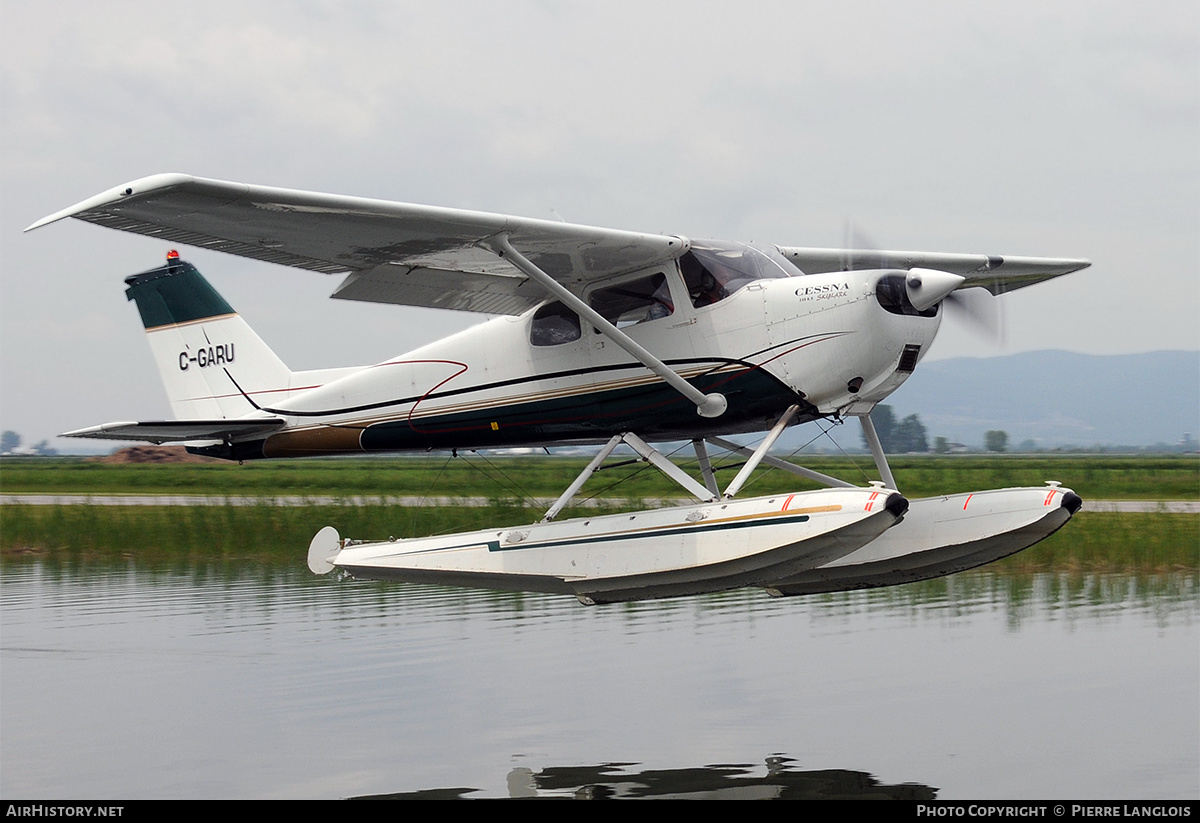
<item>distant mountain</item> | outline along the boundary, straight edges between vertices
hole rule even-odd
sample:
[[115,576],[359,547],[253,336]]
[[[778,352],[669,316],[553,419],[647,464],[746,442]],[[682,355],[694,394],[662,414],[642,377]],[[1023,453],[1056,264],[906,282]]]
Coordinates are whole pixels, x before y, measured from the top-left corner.
[[1030,439],[1038,447],[1114,445],[1147,446],[1178,443],[1187,433],[1200,440],[1200,352],[1169,351],[1109,356],[1077,354],[1063,351],[1040,351],[986,359],[962,358],[920,364],[906,383],[888,399],[898,420],[915,412],[927,429],[930,445],[938,435],[973,448],[981,448],[986,430],[1006,430],[1011,450]]

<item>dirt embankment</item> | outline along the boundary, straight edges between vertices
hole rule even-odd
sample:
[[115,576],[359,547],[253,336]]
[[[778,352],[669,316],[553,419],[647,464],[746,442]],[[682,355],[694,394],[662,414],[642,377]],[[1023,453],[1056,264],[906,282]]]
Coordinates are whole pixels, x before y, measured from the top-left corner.
[[155,464],[214,463],[225,462],[218,459],[189,454],[183,446],[134,446],[117,451],[105,457],[96,458],[97,462],[112,464]]

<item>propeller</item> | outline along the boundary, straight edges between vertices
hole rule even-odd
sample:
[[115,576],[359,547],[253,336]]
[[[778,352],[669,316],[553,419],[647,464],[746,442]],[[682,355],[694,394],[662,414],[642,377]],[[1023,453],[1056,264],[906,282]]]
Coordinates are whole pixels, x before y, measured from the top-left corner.
[[[1002,290],[994,282],[989,290],[987,286],[960,288],[966,277],[949,272],[923,268],[911,268],[905,282],[907,295],[913,306],[922,311],[942,301],[947,313],[976,336],[993,343],[1003,345],[1006,339],[1003,305],[995,295]],[[879,246],[858,226],[848,219],[844,223],[843,270],[878,267],[882,268],[884,264],[878,252]]]
[[965,281],[965,277],[948,272],[923,268],[911,268],[908,273],[905,283],[908,299],[917,310],[924,311],[950,295]]
[[862,231],[860,227],[846,217],[843,223],[842,270],[881,268],[883,264],[878,251],[880,247]]
[[966,278],[949,272],[919,268],[909,269],[905,284],[908,298],[915,308],[922,311],[941,301],[949,314],[953,316],[970,331],[983,339],[1002,345],[1005,339],[1002,305],[985,287],[959,288]]
[[995,344],[1003,345],[1006,341],[1006,328],[1002,301],[991,294],[986,287],[973,287],[950,293],[944,301],[948,313],[975,335]]

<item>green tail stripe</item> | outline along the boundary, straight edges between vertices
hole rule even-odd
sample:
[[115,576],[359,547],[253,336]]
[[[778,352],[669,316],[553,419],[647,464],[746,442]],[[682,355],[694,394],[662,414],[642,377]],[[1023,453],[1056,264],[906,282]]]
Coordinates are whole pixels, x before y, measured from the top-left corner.
[[146,329],[232,314],[233,309],[190,263],[179,260],[171,262],[164,266],[126,278],[127,298],[135,301]]

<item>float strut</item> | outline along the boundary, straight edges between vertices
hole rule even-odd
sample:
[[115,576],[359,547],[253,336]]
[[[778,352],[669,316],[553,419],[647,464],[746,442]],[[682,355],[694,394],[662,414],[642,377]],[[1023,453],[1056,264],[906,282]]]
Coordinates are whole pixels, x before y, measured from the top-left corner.
[[554,519],[571,500],[588,479],[611,453],[622,441],[622,435],[614,435],[551,507],[544,516],[541,522],[548,522]]
[[889,466],[882,446],[872,421],[868,415],[861,415],[859,418],[863,433],[870,449],[876,466],[885,485],[889,488],[898,490],[896,483]]
[[[786,471],[831,487],[853,488],[854,484],[808,469],[766,454],[762,459],[763,464]],[[711,443],[719,448],[748,457],[754,454],[752,450],[733,442],[714,436],[706,439]]]
[[763,441],[755,450],[734,479],[725,490],[724,497],[728,499],[734,497],[757,467],[786,427],[791,421],[799,409],[799,405],[792,405],[787,409],[774,426]]
[[692,444],[696,454],[702,476],[706,487],[714,498],[720,496],[719,488],[712,467],[711,461],[708,454],[705,441],[701,439],[693,439]]

